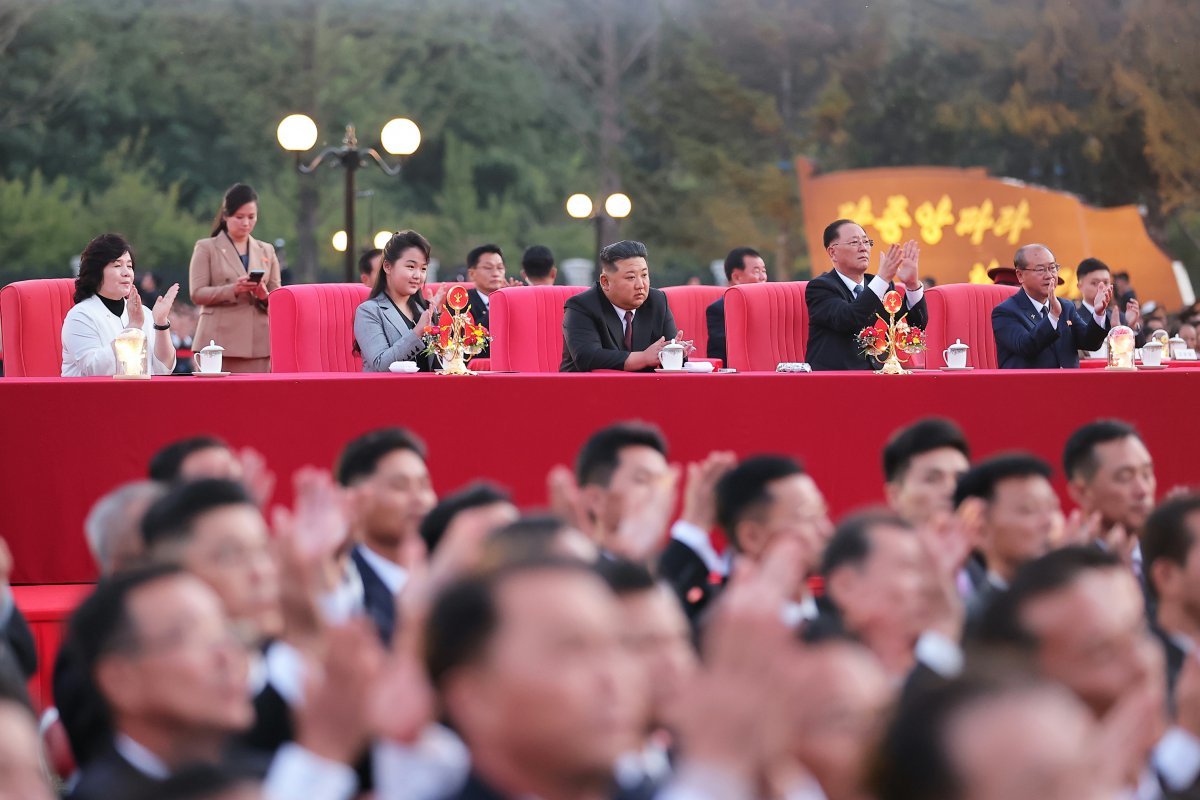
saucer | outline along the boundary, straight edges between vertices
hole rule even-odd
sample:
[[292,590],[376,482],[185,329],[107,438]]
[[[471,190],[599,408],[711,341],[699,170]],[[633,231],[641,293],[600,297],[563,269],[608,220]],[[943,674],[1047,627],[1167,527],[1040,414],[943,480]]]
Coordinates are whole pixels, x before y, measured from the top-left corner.
[[1168,364],[1152,365],[1138,364],[1137,367],[1138,370],[1162,370],[1168,368]]
[[675,369],[655,368],[654,372],[658,373],[679,374],[685,374],[689,371],[685,369]]
[[197,377],[224,377],[230,375],[230,372],[206,372],[194,371],[190,374]]
[[955,368],[947,366],[944,366],[939,368],[942,371],[956,372],[959,371],[970,371],[976,368],[973,366],[967,366],[959,368]]

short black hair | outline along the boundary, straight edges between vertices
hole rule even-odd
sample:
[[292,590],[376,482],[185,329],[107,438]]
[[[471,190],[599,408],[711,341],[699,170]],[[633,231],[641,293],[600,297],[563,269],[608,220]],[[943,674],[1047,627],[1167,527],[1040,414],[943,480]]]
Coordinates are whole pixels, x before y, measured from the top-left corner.
[[1130,274],[1126,271],[1121,271],[1113,274],[1114,280],[1122,280],[1128,282],[1130,281]]
[[618,597],[654,590],[658,584],[653,574],[643,565],[627,559],[618,557],[610,558],[606,557],[599,560],[595,566],[596,571]]
[[196,519],[217,508],[235,505],[258,507],[242,483],[225,479],[207,478],[176,484],[162,497],[149,506],[141,522],[142,537],[148,553],[152,555],[155,549],[167,543],[184,541],[191,535]]
[[959,677],[914,682],[903,692],[866,764],[865,787],[873,798],[880,800],[950,800],[964,795],[963,777],[958,773],[950,753],[949,730],[959,716],[978,704],[991,700],[1000,700],[1008,695],[1034,691],[1049,684],[1029,675],[1030,669],[1024,666],[1015,671],[1003,669],[969,670]]
[[788,456],[764,454],[750,457],[722,476],[715,488],[717,521],[735,548],[741,550],[741,544],[737,539],[736,529],[743,520],[761,514],[771,502],[768,486],[775,481],[795,475],[805,475],[804,467],[796,460]]
[[87,245],[81,254],[79,271],[75,283],[74,302],[79,303],[98,293],[103,281],[103,272],[106,266],[114,262],[128,251],[132,262],[136,257],[131,246],[120,234],[106,233],[93,238]]
[[1112,273],[1111,269],[1105,263],[1098,259],[1094,258],[1085,258],[1079,264],[1076,271],[1076,275],[1077,279],[1081,279],[1090,273],[1103,270]]
[[648,250],[642,242],[631,240],[625,240],[607,245],[600,251],[599,258],[603,271],[615,271],[617,261],[638,257],[648,258]]
[[730,251],[727,255],[724,262],[724,270],[727,280],[732,280],[733,271],[740,270],[745,268],[744,262],[746,257],[761,257],[760,253],[756,250],[750,247],[738,247]]
[[1072,546],[1052,551],[1019,567],[1008,589],[997,596],[985,610],[977,630],[979,641],[991,645],[1009,645],[1027,648],[1037,648],[1036,638],[1025,626],[1021,617],[1025,606],[1037,598],[1062,590],[1087,573],[1103,569],[1123,569],[1123,563],[1115,554],[1093,546]]
[[137,590],[152,583],[184,574],[177,565],[158,564],[128,570],[101,580],[93,591],[70,616],[55,666],[54,681],[55,699],[75,757],[81,766],[96,757],[110,742],[114,731],[111,711],[95,680],[95,668],[107,655],[136,649],[138,632],[129,611],[129,598]]
[[925,453],[945,448],[951,448],[957,450],[970,461],[970,449],[965,436],[959,426],[949,419],[938,417],[927,417],[896,431],[883,449],[882,458],[885,481],[891,483],[903,478],[913,459]]
[[843,218],[831,222],[824,230],[823,236],[824,248],[828,249],[831,244],[838,239],[840,227],[847,224],[859,224],[853,220]]
[[337,481],[344,486],[349,486],[361,479],[369,477],[374,474],[380,460],[392,452],[398,450],[409,450],[425,461],[427,457],[425,445],[419,438],[406,429],[395,427],[374,430],[354,439],[347,444],[339,456],[334,470]]
[[456,670],[478,662],[501,624],[496,598],[501,587],[506,583],[526,575],[549,571],[564,571],[591,576],[599,580],[591,566],[578,561],[548,557],[509,563],[493,571],[461,579],[442,590],[434,600],[425,629],[424,649],[427,672],[435,688],[440,690],[448,676]]
[[363,252],[360,256],[358,263],[360,274],[364,276],[370,275],[372,271],[372,267],[371,262],[375,257],[383,255],[383,250],[379,248],[373,248]]
[[620,451],[626,447],[637,446],[650,447],[666,457],[668,453],[666,441],[658,428],[645,423],[635,422],[620,422],[601,429],[593,434],[579,451],[576,462],[576,479],[579,486],[594,485],[607,486],[619,462]]
[[1200,494],[1191,493],[1170,498],[1164,502],[1147,517],[1140,536],[1140,544],[1143,562],[1143,573],[1148,591],[1152,599],[1158,599],[1158,589],[1153,576],[1153,564],[1159,560],[1166,560],[1184,566],[1195,543],[1195,536],[1188,525],[1188,518],[1200,512]]
[[178,481],[183,463],[190,455],[203,450],[212,449],[230,449],[228,444],[219,438],[208,435],[201,435],[172,442],[161,448],[153,455],[149,463],[148,475],[151,480],[167,483]]
[[494,484],[484,481],[477,481],[462,489],[445,497],[426,515],[420,526],[420,534],[426,545],[427,552],[433,554],[454,518],[460,513],[469,509],[500,503],[511,503],[511,496],[508,491]]
[[477,265],[481,257],[485,254],[498,254],[503,260],[503,254],[500,247],[492,243],[488,243],[476,247],[469,252],[466,259],[467,269],[474,269]]
[[1031,454],[1019,452],[998,455],[976,464],[959,479],[954,496],[954,504],[957,508],[966,498],[977,497],[989,502],[994,499],[996,488],[1000,482],[1013,478],[1042,477],[1048,480],[1052,478],[1053,471],[1047,462]]
[[549,276],[551,271],[555,266],[555,259],[551,250],[543,245],[533,245],[525,250],[521,259],[521,266],[527,276],[537,278],[545,278]]
[[872,551],[871,532],[877,527],[891,527],[909,531],[913,530],[911,524],[893,512],[885,510],[868,510],[847,517],[837,526],[822,555],[820,574],[827,578],[835,571],[844,566],[860,567],[868,560]]
[[1140,437],[1136,429],[1127,423],[1119,420],[1109,419],[1094,421],[1084,425],[1073,432],[1065,444],[1063,454],[1063,469],[1068,482],[1078,477],[1086,481],[1094,477],[1100,465],[1096,457],[1096,449],[1098,445],[1130,437]]

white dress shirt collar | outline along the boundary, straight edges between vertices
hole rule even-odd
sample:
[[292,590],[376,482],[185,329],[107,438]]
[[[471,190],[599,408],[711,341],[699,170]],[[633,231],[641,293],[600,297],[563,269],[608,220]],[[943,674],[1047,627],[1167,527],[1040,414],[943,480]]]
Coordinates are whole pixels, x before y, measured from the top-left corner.
[[408,576],[407,570],[398,564],[376,553],[365,545],[361,544],[356,546],[359,553],[393,595],[398,595],[407,582]]
[[1022,289],[1029,301],[1039,313],[1040,313],[1044,308],[1049,316],[1049,297],[1040,302],[1034,298],[1026,291]]
[[857,282],[835,269],[835,273],[852,293],[855,287],[860,287],[865,288],[865,278],[858,281]]
[[636,316],[637,311],[636,309],[630,310],[622,309],[618,307],[610,302],[619,319],[622,323],[623,332],[625,328],[625,315],[627,312]]
[[123,758],[136,770],[146,776],[158,780],[165,780],[170,777],[171,772],[165,762],[147,748],[123,733],[117,733],[114,740],[114,746],[119,755]]
[[490,293],[486,293],[476,287],[476,292],[480,298],[481,301],[486,308],[490,308]]

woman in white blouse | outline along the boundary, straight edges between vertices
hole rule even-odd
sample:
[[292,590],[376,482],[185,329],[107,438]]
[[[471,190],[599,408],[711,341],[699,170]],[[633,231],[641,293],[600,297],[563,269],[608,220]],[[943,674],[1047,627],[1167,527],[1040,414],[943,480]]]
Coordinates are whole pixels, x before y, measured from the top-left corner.
[[149,370],[152,374],[169,374],[175,366],[176,355],[171,336],[169,315],[179,288],[177,283],[157,299],[150,314],[146,313],[134,281],[134,263],[130,245],[118,234],[103,234],[91,240],[82,253],[74,300],[75,304],[65,317],[62,333],[62,377],[113,375],[118,371],[112,343],[121,331],[130,327],[142,329],[147,337]]

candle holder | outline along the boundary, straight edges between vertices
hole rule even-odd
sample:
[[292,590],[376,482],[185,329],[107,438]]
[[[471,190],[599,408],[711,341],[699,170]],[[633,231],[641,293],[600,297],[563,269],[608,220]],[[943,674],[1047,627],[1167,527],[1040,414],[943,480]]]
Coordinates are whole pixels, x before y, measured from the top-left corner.
[[910,374],[910,370],[904,369],[902,362],[906,360],[905,356],[923,352],[926,348],[924,331],[919,327],[909,325],[906,321],[907,313],[897,319],[895,315],[903,305],[903,299],[898,291],[888,291],[883,300],[883,306],[888,315],[886,323],[878,314],[876,323],[872,326],[865,328],[857,334],[856,340],[863,354],[882,363],[879,374],[893,375]]
[[482,352],[491,341],[491,336],[485,327],[475,322],[468,309],[469,295],[463,287],[455,286],[447,293],[445,305],[439,316],[437,324],[425,327],[421,337],[426,344],[426,353],[439,359],[443,368],[436,373],[446,375],[473,375],[466,365],[470,358]]
[[112,345],[117,367],[113,377],[117,379],[148,380],[151,376],[147,368],[147,356],[148,348],[146,335],[141,329],[131,327],[123,330],[114,338]]
[[1112,371],[1134,371],[1136,368],[1134,364],[1135,348],[1135,335],[1133,330],[1127,326],[1118,326],[1111,329],[1107,337],[1107,356],[1108,362],[1105,369]]

